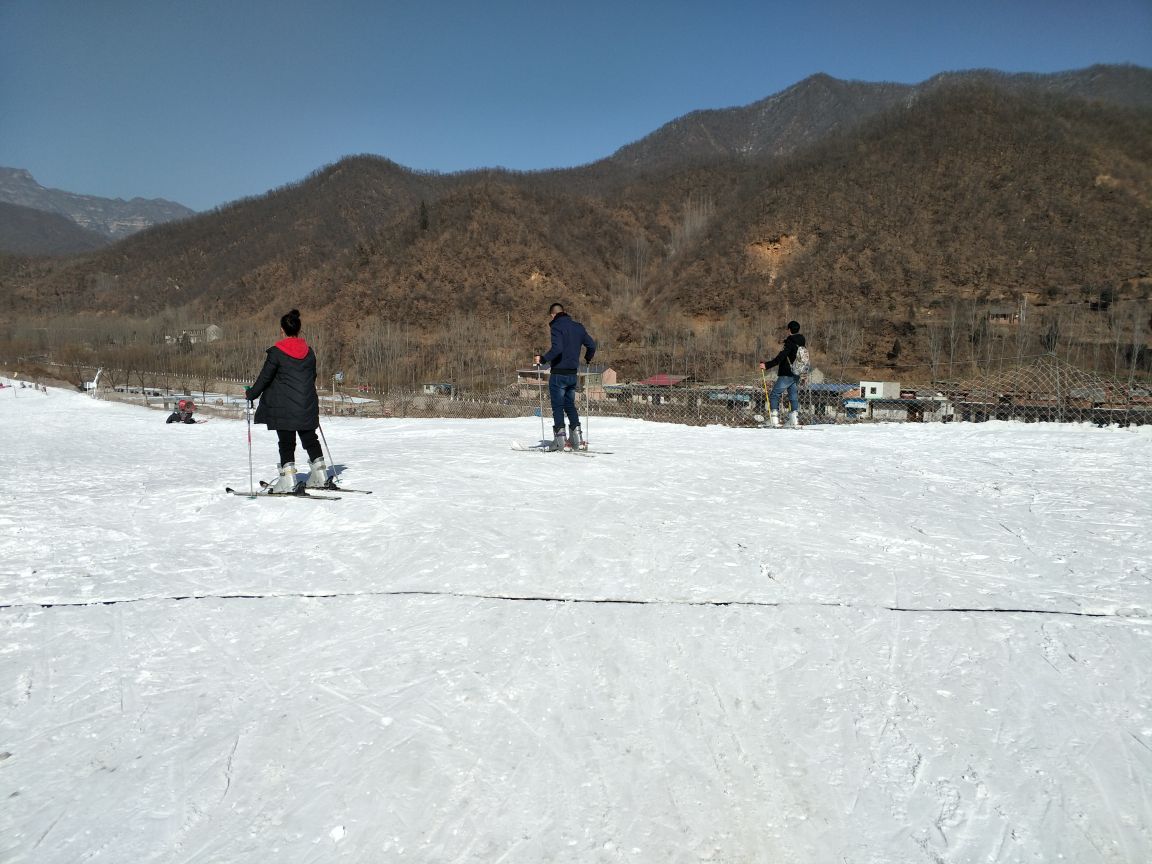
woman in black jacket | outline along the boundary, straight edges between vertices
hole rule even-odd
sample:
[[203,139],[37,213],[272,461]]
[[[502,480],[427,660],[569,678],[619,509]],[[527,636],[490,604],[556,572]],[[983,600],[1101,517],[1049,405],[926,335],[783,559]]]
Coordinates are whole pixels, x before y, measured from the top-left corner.
[[301,327],[300,312],[294,309],[281,318],[280,325],[284,338],[268,349],[264,365],[257,379],[244,393],[250,402],[259,398],[260,402],[255,414],[255,422],[264,424],[278,433],[280,462],[279,475],[270,492],[277,494],[297,491],[295,460],[295,446],[297,434],[310,460],[310,472],[306,486],[319,487],[326,485],[327,476],[323,453],[316,431],[319,426],[319,405],[316,387],[316,354],[299,334]]

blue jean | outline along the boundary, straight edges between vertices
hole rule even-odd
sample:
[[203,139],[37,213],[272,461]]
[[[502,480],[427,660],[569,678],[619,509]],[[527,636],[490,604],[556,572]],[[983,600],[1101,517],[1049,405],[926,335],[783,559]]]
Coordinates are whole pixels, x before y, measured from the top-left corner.
[[769,396],[771,412],[778,412],[782,394],[787,390],[792,411],[799,411],[798,386],[798,377],[790,376],[780,376],[776,379]]
[[576,408],[575,397],[577,386],[577,374],[557,374],[553,373],[549,377],[548,389],[553,415],[553,422],[554,432],[565,430],[565,414],[569,421],[569,425],[573,427],[580,425],[580,419]]

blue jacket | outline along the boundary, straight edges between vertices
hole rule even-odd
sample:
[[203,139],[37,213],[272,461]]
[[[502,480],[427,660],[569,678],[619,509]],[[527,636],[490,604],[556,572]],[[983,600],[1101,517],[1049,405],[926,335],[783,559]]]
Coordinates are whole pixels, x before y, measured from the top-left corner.
[[591,363],[596,350],[596,343],[587,332],[583,325],[561,312],[551,321],[551,346],[548,352],[541,356],[541,363],[550,365],[552,374],[577,374],[580,361],[580,347],[585,346],[585,363]]

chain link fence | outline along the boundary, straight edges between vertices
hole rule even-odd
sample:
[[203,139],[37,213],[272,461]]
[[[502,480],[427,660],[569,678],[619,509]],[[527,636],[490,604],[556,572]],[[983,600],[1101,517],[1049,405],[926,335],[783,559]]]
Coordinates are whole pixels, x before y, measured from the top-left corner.
[[[907,386],[895,381],[832,381],[815,376],[799,385],[799,419],[802,424],[851,424],[885,422],[982,422],[990,420],[1029,422],[1083,422],[1124,427],[1152,423],[1152,387],[1147,383],[1110,378],[1082,370],[1051,355],[1027,363],[959,381]],[[608,384],[595,371],[583,371],[578,398],[579,409],[586,417],[608,416],[695,425],[757,426],[765,421],[772,378],[725,384],[706,384],[668,375],[636,383]],[[551,415],[546,372],[521,373],[514,382],[483,392],[467,392],[450,383],[429,384],[419,390],[381,393],[362,388],[320,390],[323,415],[375,418],[497,418]],[[243,381],[182,382],[169,375],[156,377],[163,385],[98,387],[95,395],[171,410],[179,398],[193,398],[202,414],[243,418]],[[789,410],[788,395],[782,395],[781,414]]]
[[[805,381],[798,387],[799,419],[802,424],[851,424],[875,422],[983,422],[991,420],[1030,422],[1082,422],[1123,426],[1152,424],[1152,387],[1102,378],[1051,358],[1026,366],[960,382],[937,382],[931,386],[904,387],[893,381]],[[583,389],[578,403],[583,414],[697,425],[753,426],[761,424],[768,414],[767,398],[772,379],[750,384],[704,385],[681,382],[667,385],[635,384]],[[369,416],[436,417],[515,417],[541,413],[551,416],[545,387],[530,396],[523,385],[485,396],[446,394],[393,394],[375,402],[332,404],[335,413]],[[787,393],[782,395],[781,414],[790,408]]]

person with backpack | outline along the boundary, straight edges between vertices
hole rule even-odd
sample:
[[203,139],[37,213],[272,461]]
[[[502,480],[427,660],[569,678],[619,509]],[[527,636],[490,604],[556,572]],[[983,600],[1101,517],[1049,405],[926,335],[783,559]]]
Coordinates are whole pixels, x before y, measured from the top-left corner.
[[777,367],[777,378],[769,395],[770,411],[770,424],[774,427],[780,427],[779,410],[782,393],[788,392],[791,409],[787,425],[791,427],[799,427],[798,415],[799,409],[798,386],[801,379],[810,369],[805,337],[800,332],[800,324],[791,320],[786,327],[787,335],[784,340],[782,349],[771,361],[764,361],[759,364],[761,371]]
[[577,450],[586,448],[575,402],[581,346],[584,350],[586,364],[590,364],[596,351],[596,343],[588,333],[582,324],[569,317],[562,304],[556,302],[549,307],[551,344],[549,352],[534,357],[536,365],[547,363],[551,366],[548,386],[553,418],[554,439],[547,449],[555,451],[563,450],[565,446],[565,415],[569,421],[570,435],[567,442],[572,449]]
[[300,335],[301,321],[299,310],[294,309],[280,318],[280,325],[283,338],[266,350],[267,356],[262,369],[255,382],[244,391],[247,401],[260,400],[254,420],[277,432],[280,461],[278,477],[270,491],[273,495],[297,492],[295,458],[295,443],[298,436],[310,459],[310,472],[306,485],[314,488],[324,486],[327,481],[326,467],[317,433],[319,426],[319,403],[316,385],[316,355]]

